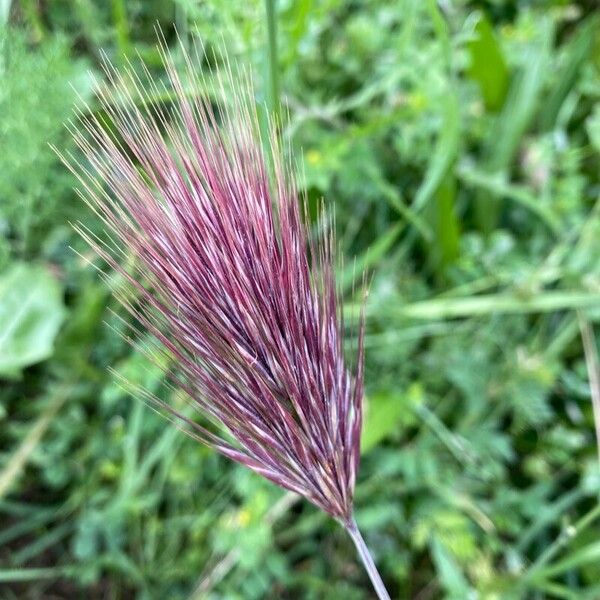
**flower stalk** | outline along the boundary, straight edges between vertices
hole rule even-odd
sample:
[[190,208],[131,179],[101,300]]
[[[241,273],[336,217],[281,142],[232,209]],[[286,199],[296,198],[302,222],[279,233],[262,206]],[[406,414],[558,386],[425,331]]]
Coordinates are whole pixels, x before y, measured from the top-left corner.
[[390,596],[377,569],[370,552],[353,516],[351,519],[343,524],[344,527],[350,536],[355,545],[360,558],[376,592],[379,600],[390,600]]

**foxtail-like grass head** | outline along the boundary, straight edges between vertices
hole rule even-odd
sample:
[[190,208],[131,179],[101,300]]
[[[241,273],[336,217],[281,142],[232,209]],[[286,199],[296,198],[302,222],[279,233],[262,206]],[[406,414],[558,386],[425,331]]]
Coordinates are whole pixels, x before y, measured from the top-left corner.
[[154,342],[143,348],[157,364],[166,365],[168,383],[181,390],[201,416],[198,420],[147,393],[146,397],[193,437],[284,488],[300,494],[343,523],[351,523],[353,492],[359,463],[363,384],[363,324],[359,328],[356,368],[352,375],[343,356],[343,324],[335,278],[333,232],[311,237],[289,154],[283,151],[274,126],[261,135],[250,77],[227,68],[216,86],[217,97],[205,95],[206,82],[185,52],[179,68],[163,46],[161,51],[169,82],[164,88],[143,67],[118,70],[105,63],[107,85],[98,86],[98,109],[81,111],[71,127],[82,156],[62,156],[79,181],[78,192],[103,223],[105,234],[97,235],[82,222],[75,227],[103,261],[121,275],[128,291],[117,295],[129,314],[133,338],[144,330]]

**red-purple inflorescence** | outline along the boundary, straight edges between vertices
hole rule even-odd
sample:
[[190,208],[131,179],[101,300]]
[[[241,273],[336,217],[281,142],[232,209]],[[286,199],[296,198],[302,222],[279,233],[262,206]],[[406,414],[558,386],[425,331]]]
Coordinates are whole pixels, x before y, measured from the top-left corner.
[[132,328],[146,330],[154,341],[148,351],[161,365],[168,361],[168,380],[187,395],[189,402],[205,416],[199,423],[168,404],[159,403],[189,434],[286,489],[302,495],[333,516],[347,523],[351,519],[353,490],[359,462],[362,400],[362,324],[359,333],[357,372],[353,378],[344,363],[342,343],[343,332],[334,273],[332,235],[322,236],[320,242],[310,241],[289,160],[284,159],[272,132],[266,145],[258,133],[257,114],[251,101],[249,78],[242,76],[236,84],[231,72],[219,89],[234,90],[214,107],[204,94],[189,92],[189,82],[199,82],[187,54],[181,72],[163,52],[174,103],[158,106],[150,96],[162,91],[145,70],[140,76],[131,66],[120,73],[107,64],[109,88],[99,88],[100,111],[81,113],[73,131],[84,158],[64,157],[80,182],[79,192],[105,225],[107,236],[97,237],[82,223],[77,228],[101,258],[121,275],[129,292],[118,297],[134,318]]

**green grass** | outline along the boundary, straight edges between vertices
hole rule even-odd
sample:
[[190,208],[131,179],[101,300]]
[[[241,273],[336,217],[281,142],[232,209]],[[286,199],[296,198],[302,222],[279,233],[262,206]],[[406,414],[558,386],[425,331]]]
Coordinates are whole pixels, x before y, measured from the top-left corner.
[[[63,127],[78,93],[97,112],[89,70],[99,78],[102,51],[117,64],[141,59],[161,78],[154,28],[157,24],[175,49],[174,22],[185,46],[201,40],[220,69],[222,49],[253,72],[261,114],[279,120],[278,131],[293,147],[312,216],[324,197],[327,210],[335,210],[350,354],[361,297],[360,274],[366,269],[370,285],[367,309],[366,414],[362,465],[356,492],[356,519],[395,598],[599,598],[600,470],[588,370],[597,365],[597,323],[600,316],[600,23],[590,2],[445,2],[213,0],[191,1],[14,0],[0,4],[8,28],[0,31],[0,411],[0,598],[369,598],[372,590],[342,530],[315,509],[189,440],[119,386],[109,371],[178,403],[161,384],[161,373],[122,339],[124,313],[111,298],[109,286],[83,258],[90,255],[68,224],[82,218],[94,232],[101,227],[72,191],[73,182],[47,144],[73,151]],[[152,102],[172,102],[169,90],[157,90]]]

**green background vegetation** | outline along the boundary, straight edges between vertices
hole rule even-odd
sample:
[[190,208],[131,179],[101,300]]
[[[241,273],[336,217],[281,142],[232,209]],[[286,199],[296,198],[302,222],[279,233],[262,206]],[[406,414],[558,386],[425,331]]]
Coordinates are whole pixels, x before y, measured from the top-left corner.
[[351,322],[360,297],[352,291],[353,259],[373,277],[367,310],[366,423],[355,515],[394,598],[421,599],[600,598],[600,476],[583,331],[590,366],[597,351],[592,327],[600,315],[600,31],[596,1],[279,0],[276,13],[278,54],[269,53],[265,4],[258,0],[51,0],[2,0],[0,43],[0,598],[370,598],[372,593],[347,534],[322,514],[185,437],[117,386],[107,368],[157,391],[161,374],[119,337],[121,310],[110,296],[109,287],[85,261],[92,256],[68,223],[82,218],[92,229],[97,223],[72,191],[73,181],[47,145],[74,150],[64,127],[77,93],[96,111],[90,71],[99,77],[103,50],[117,65],[142,59],[162,78],[154,28],[159,23],[176,55],[173,22],[185,44],[201,39],[208,49],[224,45],[237,60],[256,71],[257,101],[273,106],[279,95],[287,115],[282,131],[305,163],[302,183],[311,205],[323,197],[336,212],[339,240],[347,267],[339,273]]

